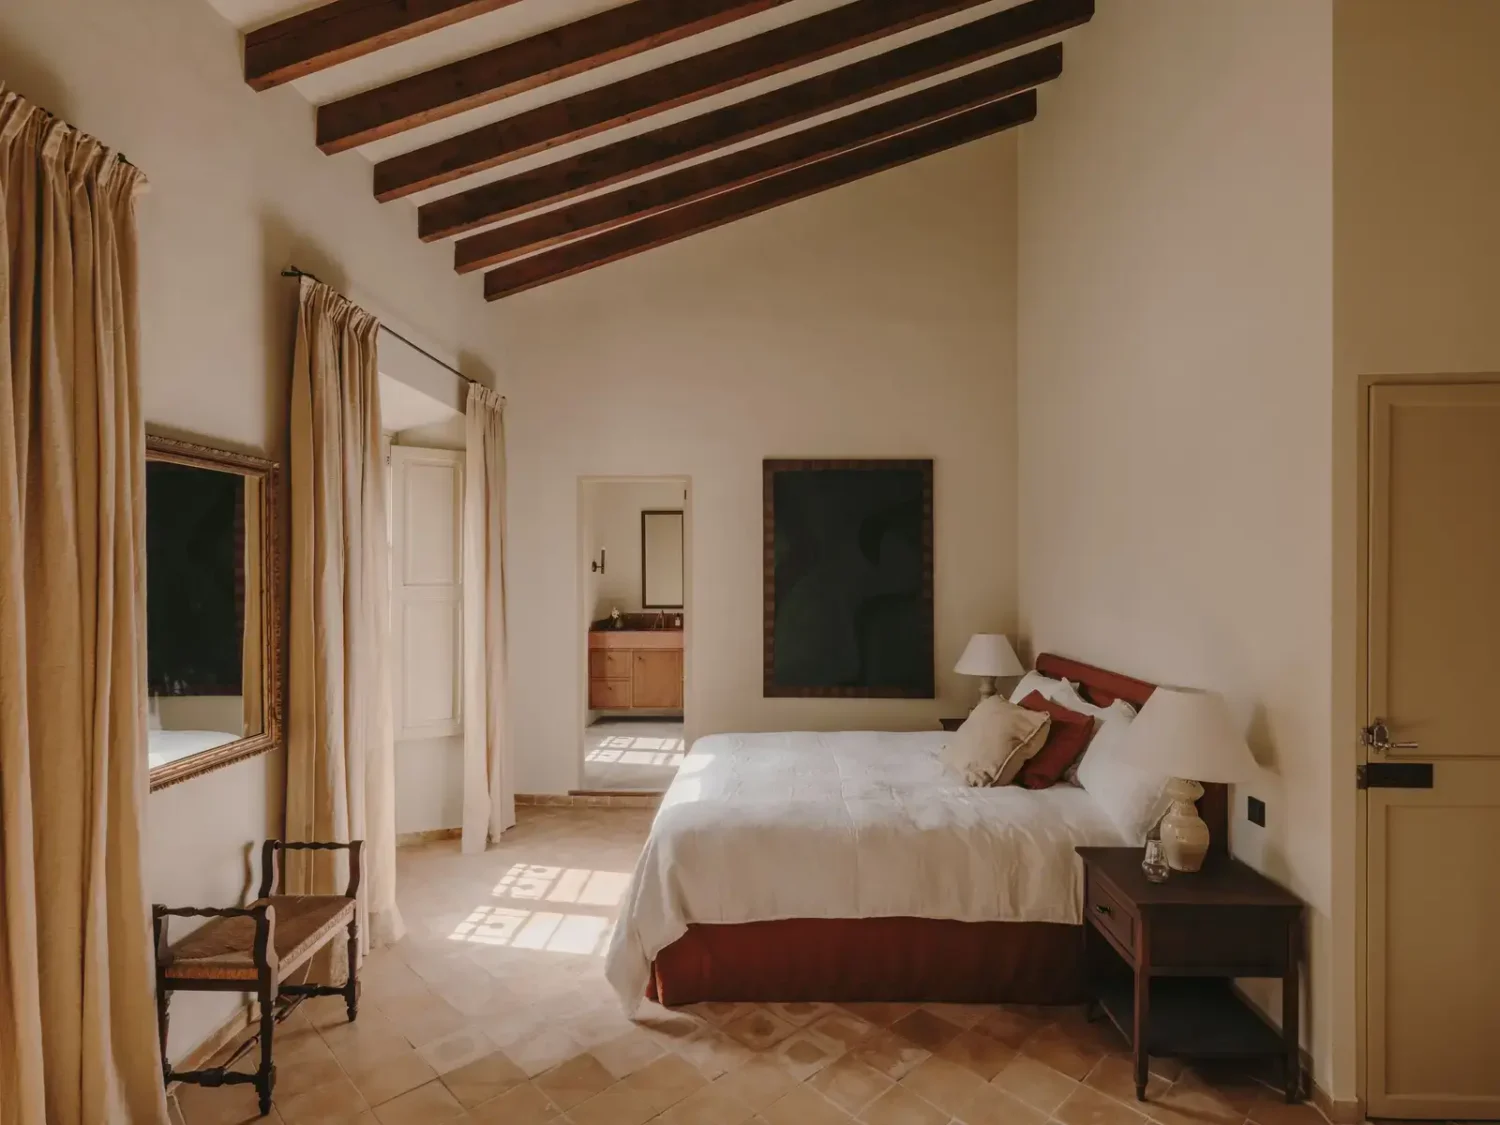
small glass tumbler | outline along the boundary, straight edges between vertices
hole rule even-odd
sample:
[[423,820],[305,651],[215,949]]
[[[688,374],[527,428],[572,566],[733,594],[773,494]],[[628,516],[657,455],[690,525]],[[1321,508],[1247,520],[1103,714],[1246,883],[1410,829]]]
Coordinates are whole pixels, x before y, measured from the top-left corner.
[[1147,880],[1152,883],[1165,883],[1170,875],[1162,843],[1159,839],[1148,839],[1145,844],[1142,863],[1142,870]]

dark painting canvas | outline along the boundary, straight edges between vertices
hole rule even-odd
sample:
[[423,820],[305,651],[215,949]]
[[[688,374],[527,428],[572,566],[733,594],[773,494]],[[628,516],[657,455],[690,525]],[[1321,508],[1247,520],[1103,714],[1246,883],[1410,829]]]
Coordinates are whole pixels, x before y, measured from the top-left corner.
[[764,465],[766,572],[764,695],[933,698],[932,464],[930,460],[832,461],[767,461]]

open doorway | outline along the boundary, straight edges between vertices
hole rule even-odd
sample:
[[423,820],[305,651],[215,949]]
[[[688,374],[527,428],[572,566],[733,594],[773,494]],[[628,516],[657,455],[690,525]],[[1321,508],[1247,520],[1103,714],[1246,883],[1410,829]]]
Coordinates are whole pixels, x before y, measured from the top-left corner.
[[582,723],[581,793],[656,793],[668,788],[687,749],[684,731],[686,694],[685,661],[690,582],[687,563],[690,521],[688,481],[684,478],[585,478],[580,484],[581,597],[586,684]]

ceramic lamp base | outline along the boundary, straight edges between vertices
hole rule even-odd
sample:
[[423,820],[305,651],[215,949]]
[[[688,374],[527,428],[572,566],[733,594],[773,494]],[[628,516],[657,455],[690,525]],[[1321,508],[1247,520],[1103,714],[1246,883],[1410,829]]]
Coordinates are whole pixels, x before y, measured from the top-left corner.
[[1168,864],[1174,871],[1195,872],[1200,870],[1209,847],[1210,839],[1208,826],[1198,814],[1195,803],[1204,793],[1202,786],[1195,781],[1173,778],[1165,788],[1165,792],[1172,802],[1171,807],[1160,823],[1160,837]]
[[995,677],[985,676],[979,678],[979,701],[982,702],[986,699],[996,694],[996,682]]

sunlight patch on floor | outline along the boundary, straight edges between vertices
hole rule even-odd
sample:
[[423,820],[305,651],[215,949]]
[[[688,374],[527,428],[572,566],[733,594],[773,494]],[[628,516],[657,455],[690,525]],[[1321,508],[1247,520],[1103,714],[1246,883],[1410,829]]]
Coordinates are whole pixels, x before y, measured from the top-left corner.
[[[495,885],[491,894],[510,903],[477,905],[448,935],[450,941],[586,956],[603,956],[614,924],[607,912],[618,906],[629,883],[630,872],[524,863],[510,865]],[[535,908],[517,903],[537,903]]]
[[609,918],[601,915],[539,911],[493,906],[480,906],[454,928],[448,940],[509,948],[588,956],[602,955],[607,947],[613,924]]
[[526,864],[517,864],[512,866],[494,887],[493,894],[497,897],[611,907],[618,906],[630,879],[630,873]]
[[600,740],[598,744],[587,751],[584,761],[594,763],[675,767],[681,763],[685,752],[683,739],[668,737],[610,736]]

